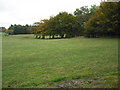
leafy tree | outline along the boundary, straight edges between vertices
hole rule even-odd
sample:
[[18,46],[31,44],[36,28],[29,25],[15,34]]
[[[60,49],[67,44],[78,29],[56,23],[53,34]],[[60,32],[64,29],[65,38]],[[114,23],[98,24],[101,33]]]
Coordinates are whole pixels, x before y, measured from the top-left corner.
[[30,28],[32,27],[26,24],[25,26],[19,25],[14,24],[16,25],[12,25],[7,29],[9,30],[13,30],[13,34],[29,34],[33,31],[31,31],[32,29]]
[[47,28],[47,21],[49,20],[45,19],[44,19],[39,22],[33,23],[38,25],[32,26],[32,29],[34,33],[36,36],[36,38],[43,38],[44,40],[45,36],[46,35],[47,35],[48,30],[46,30]]
[[66,34],[66,37],[74,37],[76,34],[78,29],[76,28],[78,27],[74,27],[77,25],[77,21],[75,17],[76,16],[71,15],[73,14],[69,14],[66,12],[62,12],[60,13],[54,17],[51,18],[48,23],[49,23],[50,28],[48,29],[50,29],[52,34],[56,35],[60,35],[62,39]]
[[77,20],[79,27],[78,25],[79,29],[79,35],[83,35],[84,33],[83,34],[84,28],[85,23],[90,19],[91,16],[92,18],[93,14],[94,16],[97,9],[99,7],[95,5],[92,5],[91,8],[89,8],[86,6],[81,7],[80,9],[76,9],[74,12],[75,17],[76,15]]
[[76,17],[71,14],[69,14],[66,12],[62,12],[57,15],[53,17],[52,16],[49,20],[43,19],[45,20],[40,20],[42,21],[37,24],[39,24],[36,35],[40,34],[39,35],[41,36],[42,35],[44,39],[44,36],[49,35],[51,38],[51,35],[53,39],[55,35],[58,35],[62,37],[60,38],[64,38],[66,34],[66,37],[75,37],[73,36],[77,35],[78,31],[78,28],[75,26],[77,26],[77,22]]
[[106,26],[107,30],[106,28],[107,31],[106,31],[108,35],[117,35],[118,33],[118,29],[119,29],[118,25],[120,20],[120,17],[117,15],[119,15],[118,10],[119,7],[120,9],[120,3],[116,2],[108,2],[106,3],[101,3],[100,9],[101,11],[104,15],[107,20],[106,22]]
[[118,8],[120,5],[117,3],[112,3],[108,2],[106,3],[101,3],[100,8],[97,10],[95,15],[89,19],[85,25],[85,30],[86,36],[91,37],[95,37],[99,35],[100,36],[109,36],[107,35],[111,36],[119,34],[118,33],[118,25],[119,21],[117,20],[120,20],[118,16]]
[[8,37],[8,35],[13,33],[13,30],[9,30],[5,28],[2,28],[2,32],[4,32],[6,37],[7,35]]

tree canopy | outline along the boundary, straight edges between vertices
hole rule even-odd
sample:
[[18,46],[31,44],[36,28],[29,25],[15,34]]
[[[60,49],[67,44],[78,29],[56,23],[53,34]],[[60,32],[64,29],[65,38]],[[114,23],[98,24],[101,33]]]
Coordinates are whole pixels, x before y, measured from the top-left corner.
[[32,31],[31,26],[27,25],[28,24],[24,25],[19,25],[13,24],[15,25],[11,25],[8,29],[9,30],[13,30],[13,33],[11,34],[30,34]]
[[10,30],[5,32],[10,32],[11,29],[12,34],[25,34],[34,33],[36,36],[36,38],[45,38],[45,36],[49,36],[49,38],[55,38],[55,36],[58,36],[60,38],[70,38],[78,36],[94,37],[109,36],[113,36],[118,35],[118,25],[120,21],[120,18],[118,12],[118,8],[120,8],[120,4],[117,2],[103,2],[99,5],[101,6],[92,5],[89,9],[87,6],[83,6],[79,8],[77,8],[74,12],[74,14],[71,14],[67,12],[61,12],[59,13],[55,16],[53,16],[48,19],[44,19],[39,22],[35,22],[34,25],[31,26],[27,25],[11,25],[8,30]]
[[118,16],[118,9],[120,6],[120,4],[116,2],[112,3],[114,2],[109,2],[105,3],[107,2],[102,2],[99,8],[95,13],[95,15],[90,18],[85,25],[85,34],[89,37],[94,36],[92,37],[96,37],[96,35],[99,36],[97,35],[102,36],[114,36],[118,35],[118,24],[120,21],[119,22],[120,18]]
[[62,12],[57,15],[53,17],[52,17],[48,20],[41,20],[41,23],[40,21],[39,26],[35,26],[38,28],[36,34],[37,36],[39,33],[39,37],[47,35],[52,36],[53,39],[55,34],[56,35],[57,35],[61,37],[61,38],[68,37],[73,37],[77,35],[78,31],[78,26],[76,25],[78,25],[76,17],[71,14],[69,14],[66,12]]

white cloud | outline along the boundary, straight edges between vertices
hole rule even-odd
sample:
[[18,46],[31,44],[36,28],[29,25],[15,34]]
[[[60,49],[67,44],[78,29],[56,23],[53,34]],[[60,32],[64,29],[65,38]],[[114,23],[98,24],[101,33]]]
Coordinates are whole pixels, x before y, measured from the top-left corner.
[[66,11],[70,13],[73,13],[74,12],[76,8],[80,8],[82,6],[89,6],[94,4],[99,5],[99,4],[101,0],[1,0],[0,3],[0,26],[4,26],[8,28],[10,25],[11,24],[31,24],[37,21],[41,21],[39,20],[44,19],[51,17],[49,16],[55,15],[62,11]]

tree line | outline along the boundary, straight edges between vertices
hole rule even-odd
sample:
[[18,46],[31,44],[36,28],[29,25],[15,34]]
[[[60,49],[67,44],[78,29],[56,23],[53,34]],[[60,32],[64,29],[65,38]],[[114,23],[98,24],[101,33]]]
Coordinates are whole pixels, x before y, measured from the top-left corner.
[[36,38],[45,38],[45,36],[49,36],[49,38],[55,38],[53,37],[58,36],[60,38],[70,38],[79,36],[94,37],[117,36],[118,36],[118,25],[120,21],[118,20],[120,20],[118,16],[118,9],[120,6],[120,4],[116,2],[103,2],[98,6],[94,5],[89,8],[86,6],[84,6],[80,8],[75,10],[73,15],[66,12],[61,12],[57,15],[52,17],[49,18],[51,19],[44,19],[39,22],[34,23],[36,24],[39,25],[34,27],[34,32],[36,36]]
[[3,30],[1,31],[6,33],[6,35],[10,35],[23,34],[31,34],[32,32],[32,26],[27,24],[26,25],[22,25],[18,24],[20,25],[13,24],[15,25],[11,25],[7,30],[5,27],[2,29]]
[[32,28],[31,30],[31,26],[27,24],[25,25],[19,25],[13,24],[15,25],[11,25],[8,29],[8,31],[10,30],[14,31],[10,34],[31,34]]
[[66,12],[60,12],[58,15],[50,17],[50,19],[44,19],[39,22],[33,23],[38,25],[33,27],[34,28],[34,32],[36,36],[36,38],[40,38],[44,39],[46,37],[44,36],[49,36],[49,38],[55,38],[53,37],[58,36],[58,38],[70,38],[79,36],[83,36],[84,34],[84,25],[95,13],[98,8],[98,6],[94,5],[89,8],[86,6],[84,6],[80,8],[75,10],[74,13],[75,14],[71,14]]
[[61,12],[55,16],[51,16],[50,19],[44,19],[39,22],[35,22],[34,25],[30,26],[30,25],[21,26],[23,25],[12,25],[8,28],[7,32],[8,32],[11,34],[27,34],[34,33],[36,37],[36,38],[40,38],[44,39],[47,36],[49,36],[49,38],[55,38],[57,35],[57,38],[70,38],[79,36],[94,37],[112,36],[118,36],[118,26],[120,18],[118,12],[120,5],[118,2],[104,2],[100,3],[100,6],[93,5],[89,8],[86,6],[81,7],[75,10],[73,14],[71,14],[67,12]]

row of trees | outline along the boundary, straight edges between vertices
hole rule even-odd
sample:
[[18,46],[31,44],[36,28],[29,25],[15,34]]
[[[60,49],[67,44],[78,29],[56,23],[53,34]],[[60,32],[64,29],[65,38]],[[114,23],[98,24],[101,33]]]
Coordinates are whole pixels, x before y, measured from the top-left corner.
[[98,6],[94,5],[89,8],[86,6],[80,8],[75,10],[73,15],[66,12],[62,12],[55,16],[50,18],[49,20],[47,19],[41,20],[41,22],[36,22],[35,24],[39,25],[37,26],[35,26],[33,30],[34,30],[37,39],[38,38],[45,38],[45,36],[50,36],[50,38],[55,38],[53,37],[57,35],[61,38],[65,38],[65,37],[69,38],[79,36],[93,37],[110,36],[118,36],[118,25],[120,21],[118,20],[120,20],[118,16],[118,9],[120,6],[120,4],[116,2],[103,2]]
[[49,20],[47,19],[41,20],[41,22],[38,22],[34,23],[38,25],[36,26],[34,26],[32,27],[36,36],[36,38],[45,38],[45,36],[49,36],[49,38],[54,38],[54,36],[59,36],[59,38],[69,38],[78,36],[83,35],[84,35],[84,25],[88,20],[90,18],[94,15],[98,7],[99,6],[94,5],[92,6],[90,7],[92,8],[89,8],[86,6],[81,7],[80,9],[76,9],[74,13],[74,15],[70,14],[66,12],[61,12],[57,15],[52,17],[51,16]]
[[120,18],[118,12],[119,7],[120,9],[120,4],[117,2],[103,2],[98,6],[94,5],[89,8],[86,6],[84,6],[80,8],[75,10],[73,15],[66,12],[61,12],[57,15],[55,16],[51,16],[50,19],[44,19],[39,22],[35,22],[33,26],[25,25],[26,26],[20,25],[12,25],[7,29],[9,30],[3,30],[6,32],[10,34],[27,34],[34,33],[37,39],[38,38],[45,38],[45,36],[49,36],[49,38],[55,38],[55,36],[58,36],[60,38],[70,38],[78,36],[94,37],[109,36],[117,36],[118,34],[118,25],[120,21]]
[[30,34],[32,30],[31,28],[32,27],[26,24],[25,26],[23,25],[18,25],[14,24],[16,25],[11,25],[8,29],[7,31],[11,31],[13,32],[9,34]]
[[68,37],[73,37],[79,34],[80,32],[78,30],[78,23],[76,21],[75,15],[74,17],[72,14],[68,14],[67,12],[63,12],[61,13],[60,13],[56,16],[55,17],[51,17],[49,20],[45,19],[43,20],[39,23],[36,24],[40,24],[39,25],[35,32],[36,36],[36,38],[44,38],[44,36],[50,36],[50,38],[54,38],[54,36],[60,36],[61,38]]
[[11,25],[8,29],[4,28],[2,28],[2,32],[6,33],[5,34],[5,35],[9,35],[22,34],[29,34],[33,33],[32,28],[32,26],[25,24],[27,25],[19,25],[13,24],[15,25]]

